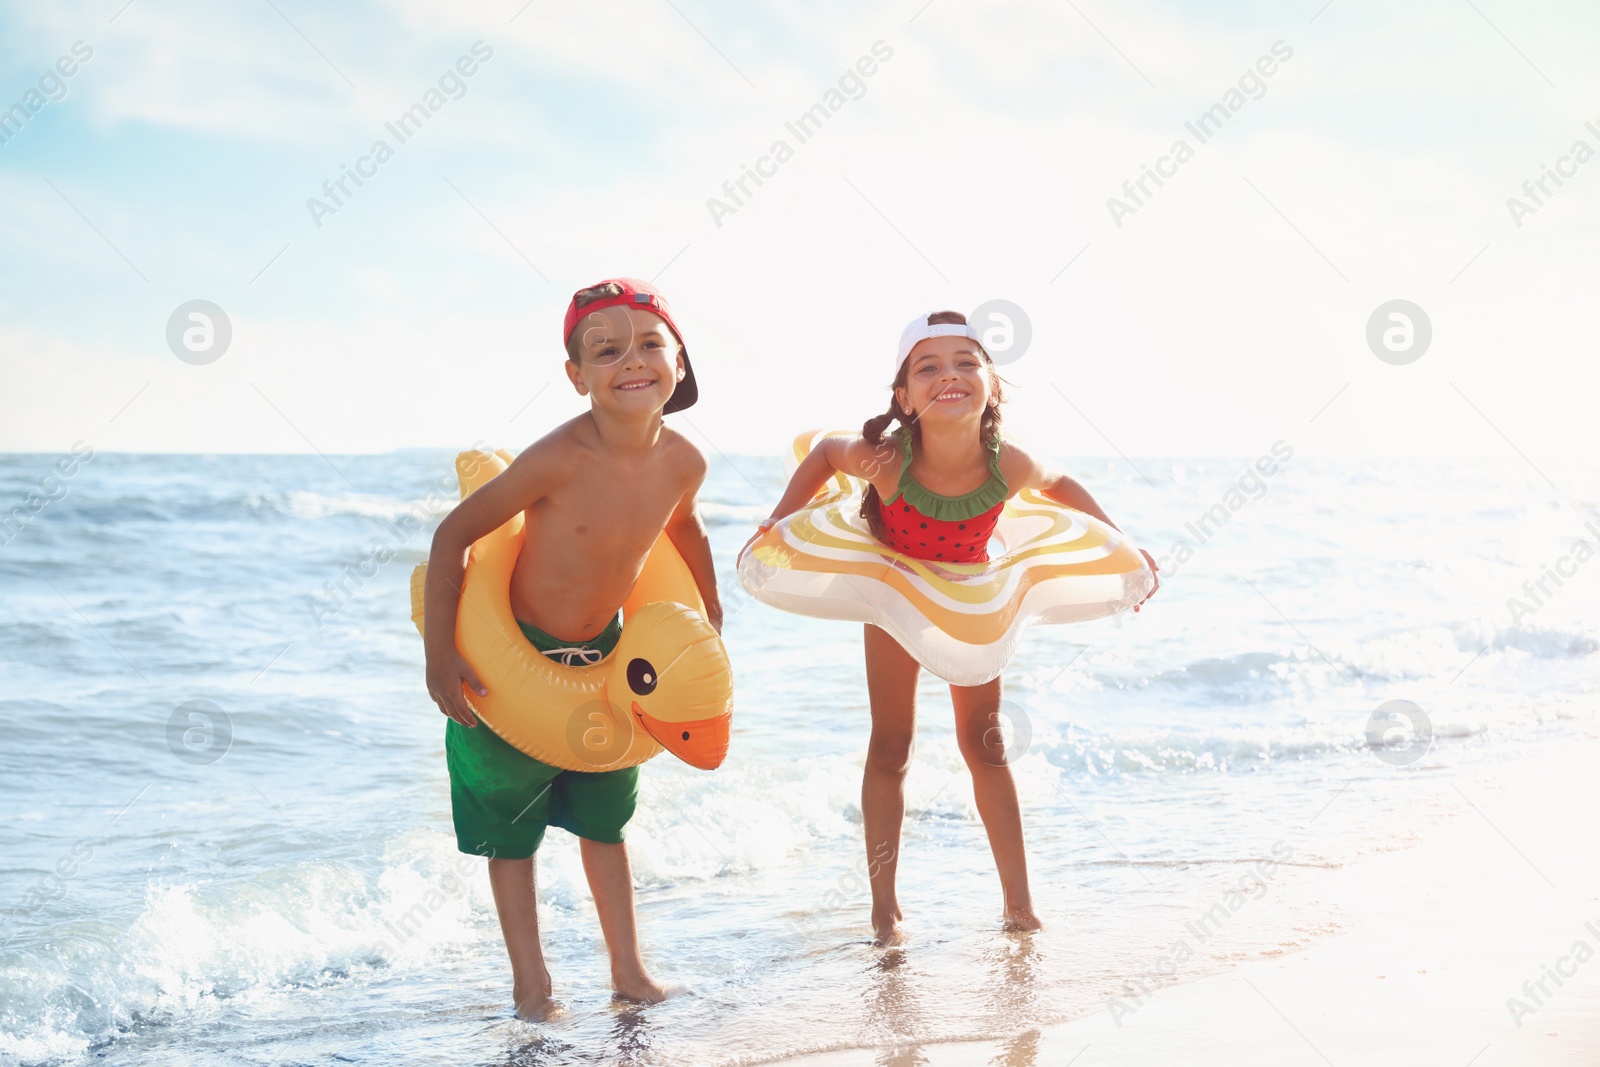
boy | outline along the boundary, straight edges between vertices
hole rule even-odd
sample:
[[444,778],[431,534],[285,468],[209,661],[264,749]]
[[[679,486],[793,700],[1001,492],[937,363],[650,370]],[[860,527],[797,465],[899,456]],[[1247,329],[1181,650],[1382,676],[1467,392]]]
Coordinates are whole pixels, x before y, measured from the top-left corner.
[[510,599],[515,614],[532,646],[559,662],[575,665],[609,654],[620,635],[619,612],[657,536],[665,529],[695,578],[711,624],[720,633],[722,618],[707,535],[696,510],[696,497],[708,466],[694,445],[662,423],[662,414],[685,409],[697,400],[697,385],[679,332],[661,295],[645,282],[618,277],[576,292],[565,315],[566,374],[579,395],[589,397],[591,409],[532,444],[503,472],[460,503],[441,523],[433,538],[425,589],[425,645],[428,691],[445,715],[454,827],[461,852],[487,855],[491,885],[513,972],[513,999],[519,1017],[543,1019],[556,1012],[537,927],[533,856],[549,823],[579,835],[582,859],[611,959],[612,982],[618,997],[649,1004],[667,995],[642,964],[637,941],[631,879],[623,832],[637,799],[638,767],[595,773],[560,770],[526,756],[479,723],[463,688],[488,693],[455,646],[456,617],[468,550],[473,542],[524,510],[527,534],[512,575]]

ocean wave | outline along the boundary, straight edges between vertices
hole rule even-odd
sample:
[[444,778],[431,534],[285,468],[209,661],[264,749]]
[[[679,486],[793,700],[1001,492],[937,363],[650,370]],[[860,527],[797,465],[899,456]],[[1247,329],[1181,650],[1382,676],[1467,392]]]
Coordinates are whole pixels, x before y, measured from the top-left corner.
[[[392,522],[405,515],[441,517],[458,501],[456,495],[437,492],[409,498],[347,493],[329,495],[306,491],[292,491],[286,494],[270,494],[280,499],[270,501],[271,506],[281,509],[289,517],[307,519],[354,517],[376,519]],[[266,499],[257,497],[263,504],[267,503]]]
[[456,501],[455,494],[420,492],[412,496],[355,493],[322,493],[306,490],[215,492],[192,488],[180,491],[160,491],[153,495],[138,492],[90,497],[86,494],[69,494],[34,521],[54,529],[86,534],[102,527],[117,528],[135,524],[264,522],[357,519],[392,523],[409,514],[429,524],[443,516]]
[[755,525],[772,513],[772,502],[766,501],[736,504],[702,499],[697,502],[702,519],[708,527],[739,525],[750,527],[753,534]]
[[1316,647],[1298,642],[1278,650],[1255,649],[1224,656],[1199,657],[1148,675],[1139,674],[1137,664],[1099,661],[1092,657],[1065,670],[1039,669],[1028,676],[1036,684],[1049,684],[1054,693],[1089,689],[1132,688],[1173,691],[1197,702],[1260,702],[1291,698],[1303,698],[1341,688],[1352,691],[1393,682],[1431,682],[1451,680],[1478,656],[1515,653],[1510,659],[1571,660],[1594,655],[1600,648],[1600,639],[1591,627],[1530,626],[1514,627],[1481,620],[1420,627],[1355,641],[1320,640]]
[[855,759],[839,758],[800,758],[778,767],[731,762],[708,779],[675,767],[651,765],[642,776],[643,797],[628,834],[635,874],[641,885],[666,885],[746,873],[781,864],[790,856],[821,841],[857,835],[860,768]]
[[392,843],[376,876],[321,863],[257,872],[248,880],[201,884],[149,885],[142,907],[123,928],[109,922],[75,922],[19,939],[0,966],[0,1065],[45,1063],[78,1057],[142,1025],[170,1023],[215,1014],[230,1001],[250,1000],[279,991],[323,986],[373,974],[422,966],[438,952],[478,941],[480,921],[494,909],[478,858],[461,856],[445,836],[418,832]]
[[1200,734],[1153,730],[1095,733],[1075,729],[1055,740],[1031,747],[1063,779],[1078,775],[1227,774],[1263,769],[1272,765],[1368,749],[1364,716],[1342,723],[1315,723],[1278,727],[1259,727]]
[[1590,630],[1576,630],[1539,626],[1495,626],[1489,636],[1488,647],[1501,651],[1512,650],[1523,652],[1540,659],[1574,658],[1593,654],[1600,650],[1600,639]]
[[[133,523],[307,521],[361,519],[392,523],[409,514],[431,523],[446,514],[457,501],[455,491],[394,495],[351,492],[327,493],[305,490],[212,493],[201,492],[145,494],[131,493],[80,500],[69,494],[34,521],[74,527]],[[770,513],[770,502],[743,504],[701,500],[698,507],[706,526],[754,525]]]
[[[1092,731],[1076,726],[1032,742],[1027,754],[1045,759],[1059,782],[1079,776],[1122,776],[1218,774],[1264,771],[1287,765],[1328,766],[1328,759],[1370,759],[1375,746],[1372,717],[1380,702],[1312,712],[1303,721],[1198,731],[1147,729]],[[1418,769],[1443,766],[1460,757],[1456,746],[1491,741],[1498,743],[1529,738],[1538,732],[1563,723],[1595,718],[1593,703],[1562,695],[1527,702],[1510,711],[1494,699],[1441,707],[1426,701],[1418,705],[1426,719],[1422,751],[1415,756]],[[1418,726],[1397,722],[1383,725],[1381,736],[1396,745],[1419,744]]]

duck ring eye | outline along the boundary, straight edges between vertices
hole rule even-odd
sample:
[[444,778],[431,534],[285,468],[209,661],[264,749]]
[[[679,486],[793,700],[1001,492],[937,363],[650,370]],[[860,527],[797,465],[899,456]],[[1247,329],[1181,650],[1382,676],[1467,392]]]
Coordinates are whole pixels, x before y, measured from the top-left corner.
[[637,695],[642,696],[650,694],[656,687],[658,680],[658,676],[652,664],[647,660],[640,658],[634,658],[627,666],[627,678],[630,689]]

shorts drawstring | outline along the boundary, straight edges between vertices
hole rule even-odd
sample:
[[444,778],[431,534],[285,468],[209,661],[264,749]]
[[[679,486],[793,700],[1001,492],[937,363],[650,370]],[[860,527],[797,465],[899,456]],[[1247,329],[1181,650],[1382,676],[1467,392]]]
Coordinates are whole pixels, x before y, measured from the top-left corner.
[[598,663],[604,658],[604,654],[598,649],[575,647],[561,647],[542,651],[544,655],[564,666],[571,667],[592,665]]

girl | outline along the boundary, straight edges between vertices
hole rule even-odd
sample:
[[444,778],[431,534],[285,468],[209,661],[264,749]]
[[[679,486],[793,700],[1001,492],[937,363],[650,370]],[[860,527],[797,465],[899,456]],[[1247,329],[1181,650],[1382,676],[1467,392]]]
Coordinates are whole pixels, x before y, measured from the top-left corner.
[[[1025,488],[1036,488],[1052,499],[1115,526],[1084,487],[1067,475],[1049,472],[1027,453],[1000,437],[1002,387],[991,360],[962,314],[943,310],[915,319],[902,334],[889,409],[865,423],[860,437],[827,437],[803,460],[763,529],[807,504],[836,470],[869,483],[860,513],[875,536],[896,551],[925,560],[963,563],[986,562],[988,541],[1008,497]],[[882,629],[868,623],[863,634],[872,725],[861,798],[872,900],[872,923],[878,944],[896,943],[902,939],[895,883],[907,772],[914,733],[918,662]],[[1029,891],[1019,805],[999,726],[1001,683],[999,678],[979,686],[950,686],[959,747],[972,776],[976,805],[985,826],[1002,886],[1005,927],[1016,930],[1039,930]],[[892,421],[901,424],[888,438],[884,433]]]

